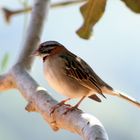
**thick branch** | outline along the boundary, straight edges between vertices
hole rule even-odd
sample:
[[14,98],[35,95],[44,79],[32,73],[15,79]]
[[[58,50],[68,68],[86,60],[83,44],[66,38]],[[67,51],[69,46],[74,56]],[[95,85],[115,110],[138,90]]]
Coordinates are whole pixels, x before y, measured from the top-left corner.
[[32,52],[37,46],[39,44],[40,38],[42,32],[45,19],[46,15],[49,12],[46,10],[50,9],[48,8],[49,6],[50,0],[44,0],[38,1],[40,0],[35,0],[35,3],[34,3],[32,12],[31,17],[31,21],[27,30],[26,38],[25,39],[23,43],[21,54],[20,53],[18,61],[17,63],[23,67],[29,70],[31,67],[32,61],[33,63],[33,58],[31,57],[30,56]]
[[80,110],[76,110],[71,112],[69,112],[65,115],[63,114],[66,110],[68,106],[64,105],[57,109],[55,111],[52,115],[53,116],[50,115],[51,109],[57,102],[47,93],[45,89],[38,85],[26,71],[19,66],[18,65],[14,67],[11,72],[13,78],[16,82],[17,83],[17,87],[19,90],[29,103],[28,107],[28,111],[35,111],[39,112],[50,125],[54,130],[58,130],[60,128],[68,130],[75,133],[79,134],[86,140],[108,140],[108,138],[104,128],[100,122],[94,117],[88,114],[84,113]]

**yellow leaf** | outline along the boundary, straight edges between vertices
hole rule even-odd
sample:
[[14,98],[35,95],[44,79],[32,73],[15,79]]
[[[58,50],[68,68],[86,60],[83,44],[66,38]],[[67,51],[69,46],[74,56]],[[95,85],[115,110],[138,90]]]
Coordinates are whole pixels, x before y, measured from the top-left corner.
[[81,6],[80,10],[82,15],[84,19],[84,23],[83,23],[82,27],[79,27],[81,28],[77,30],[77,34],[82,38],[87,39],[89,39],[91,35],[93,26],[97,23],[102,16],[105,10],[106,0],[89,0],[82,6]]
[[128,8],[130,8],[133,12],[138,13],[140,13],[140,0],[120,0],[122,1],[126,4]]

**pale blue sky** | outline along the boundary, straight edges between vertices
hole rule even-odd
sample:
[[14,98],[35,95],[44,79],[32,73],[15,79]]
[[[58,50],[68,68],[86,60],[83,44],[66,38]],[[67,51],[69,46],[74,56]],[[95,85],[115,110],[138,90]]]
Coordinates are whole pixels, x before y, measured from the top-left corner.
[[[140,34],[140,15],[132,13],[120,0],[108,0],[106,11],[100,22],[95,26],[93,38],[87,41],[79,38],[75,33],[75,31],[82,23],[82,18],[79,12],[79,5],[69,7],[60,9],[51,10],[43,32],[42,41],[49,40],[56,40],[64,44],[67,48],[87,61],[100,77],[116,89],[123,91],[136,98],[140,101],[140,92],[139,94],[140,80],[140,42],[139,38]],[[36,140],[45,138],[51,140],[56,138],[69,140],[73,139],[76,140],[81,138],[66,131],[62,131],[55,133],[51,129],[37,113],[27,113],[24,109],[26,102],[19,93],[13,90],[0,95],[0,139],[7,140],[28,140],[32,139]],[[80,107],[81,109],[98,117],[105,127],[111,140],[136,140],[140,139],[140,123],[139,119],[140,113],[139,109],[120,99],[113,97],[107,97],[107,100],[103,100],[101,104],[92,101],[88,99],[83,102]],[[0,54],[0,60],[5,52],[9,51],[11,57],[9,67],[15,62],[19,52],[23,37],[24,16],[18,16],[13,18],[10,25],[6,25],[1,15],[0,16]],[[64,98],[52,90],[47,84],[43,77],[42,70],[42,62],[38,59],[36,59],[32,70],[32,74],[37,81],[46,88],[47,88],[51,95],[60,100]],[[10,8],[21,7],[18,1],[14,0],[1,0],[0,5],[4,3]],[[75,100],[70,103],[75,104]]]

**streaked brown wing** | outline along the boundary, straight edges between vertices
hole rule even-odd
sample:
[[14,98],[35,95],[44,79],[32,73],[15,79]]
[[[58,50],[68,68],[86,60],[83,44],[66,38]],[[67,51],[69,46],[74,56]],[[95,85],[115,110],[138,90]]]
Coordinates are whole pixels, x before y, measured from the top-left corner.
[[80,82],[80,84],[81,84],[86,87],[90,89],[93,89],[97,91],[97,93],[101,94],[104,98],[105,97],[102,92],[101,87],[105,86],[109,88],[112,88],[108,85],[97,76],[97,75],[85,61],[75,55],[70,52],[66,53],[66,51],[64,55],[59,56],[65,60],[66,70],[66,74],[71,77],[74,78]]

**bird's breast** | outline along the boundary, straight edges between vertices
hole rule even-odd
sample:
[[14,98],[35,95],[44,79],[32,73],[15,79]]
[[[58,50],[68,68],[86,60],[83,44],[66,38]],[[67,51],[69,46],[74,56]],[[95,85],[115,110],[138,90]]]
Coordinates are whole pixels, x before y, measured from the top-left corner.
[[61,57],[60,59],[46,59],[48,60],[44,62],[44,70],[45,78],[47,79],[48,83],[53,89],[59,93],[71,98],[79,98],[77,97],[87,96],[89,92],[89,89],[88,89],[80,84],[79,83],[78,81],[66,75],[65,70],[65,66],[63,62],[61,61]]

